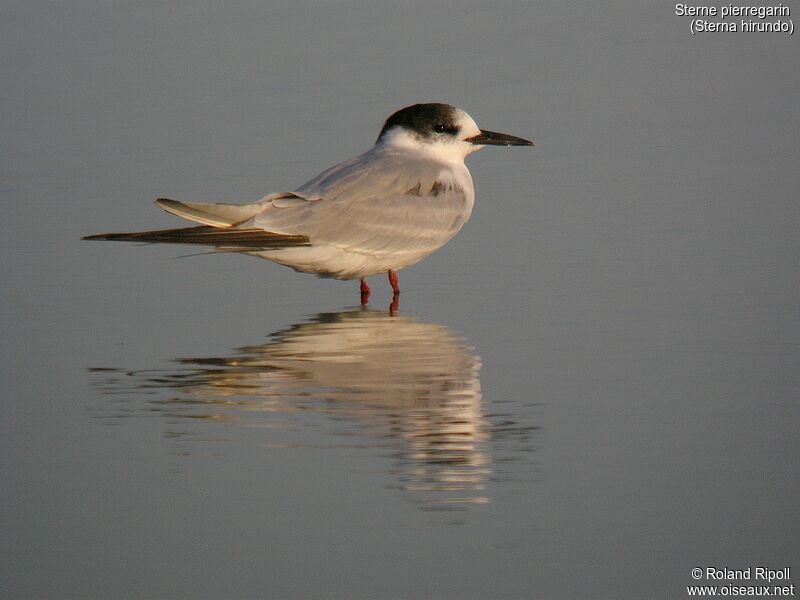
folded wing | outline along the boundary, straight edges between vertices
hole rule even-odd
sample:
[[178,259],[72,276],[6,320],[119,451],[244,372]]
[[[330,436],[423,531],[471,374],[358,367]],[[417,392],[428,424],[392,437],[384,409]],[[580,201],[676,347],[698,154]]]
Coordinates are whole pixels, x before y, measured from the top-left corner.
[[357,160],[347,162],[330,169],[297,190],[291,198],[282,197],[273,199],[264,205],[263,210],[241,225],[279,233],[307,236],[313,245],[324,245],[375,256],[408,252],[417,253],[438,248],[455,235],[469,218],[474,200],[471,178],[466,167],[440,164],[426,160],[412,160],[405,154],[372,156],[368,153]]

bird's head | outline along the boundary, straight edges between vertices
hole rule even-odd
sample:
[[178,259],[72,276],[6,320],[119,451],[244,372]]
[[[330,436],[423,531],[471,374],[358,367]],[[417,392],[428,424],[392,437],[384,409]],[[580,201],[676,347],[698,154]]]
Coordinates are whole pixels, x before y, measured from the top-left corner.
[[436,103],[414,104],[397,111],[387,119],[379,135],[376,143],[394,147],[404,147],[408,149],[429,153],[438,158],[445,160],[463,161],[465,157],[487,145],[504,146],[533,146],[533,142],[519,137],[480,129],[470,115],[460,109],[446,104]]

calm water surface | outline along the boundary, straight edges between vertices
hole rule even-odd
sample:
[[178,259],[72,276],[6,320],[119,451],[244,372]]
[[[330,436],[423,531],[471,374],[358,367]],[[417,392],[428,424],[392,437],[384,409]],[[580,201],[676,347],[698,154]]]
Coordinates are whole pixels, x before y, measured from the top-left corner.
[[[359,308],[339,313],[322,314],[271,335],[268,343],[240,347],[226,356],[180,358],[167,368],[131,371],[115,368],[92,368],[94,386],[106,396],[97,406],[98,417],[112,424],[127,417],[163,417],[164,436],[174,439],[174,447],[189,455],[216,439],[222,445],[238,436],[237,427],[269,430],[258,446],[266,449],[336,447],[374,449],[387,458],[386,470],[397,478],[397,488],[406,492],[405,497],[430,510],[460,510],[489,502],[486,484],[504,470],[500,461],[519,459],[518,453],[531,450],[526,443],[533,427],[520,427],[506,414],[488,412],[481,399],[479,357],[445,326],[422,323],[411,317]],[[212,425],[198,437],[195,419],[228,426],[221,431]],[[521,446],[512,453],[502,448],[511,439]],[[301,433],[312,422],[316,430],[310,439]]]
[[[797,36],[778,34],[690,34],[688,21],[662,2],[622,2],[599,8],[567,3],[310,3],[108,3],[6,3],[0,9],[2,152],[0,156],[2,351],[0,598],[685,598],[693,567],[758,567],[800,571],[800,239]],[[450,245],[402,273],[399,315],[389,315],[389,283],[376,276],[369,308],[359,308],[357,283],[320,280],[240,255],[191,255],[195,249],[80,242],[88,233],[178,226],[149,202],[156,197],[237,202],[296,187],[323,169],[367,149],[391,111],[417,101],[444,101],[463,107],[485,128],[533,138],[536,148],[487,149],[468,159],[478,194],[473,218]]]

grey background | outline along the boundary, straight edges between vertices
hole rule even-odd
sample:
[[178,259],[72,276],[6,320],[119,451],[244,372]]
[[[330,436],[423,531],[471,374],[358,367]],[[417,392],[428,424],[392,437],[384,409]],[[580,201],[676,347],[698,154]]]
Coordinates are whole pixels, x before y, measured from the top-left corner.
[[[2,261],[2,548],[0,594],[7,598],[683,598],[694,566],[800,568],[798,434],[800,243],[797,36],[761,33],[692,34],[670,3],[354,2],[335,3],[4,2],[0,8],[0,201],[3,210]],[[434,509],[407,477],[422,464],[392,424],[414,421],[417,408],[392,403],[406,388],[385,389],[384,405],[336,400],[309,375],[291,393],[239,392],[251,412],[224,403],[171,405],[169,400],[203,398],[205,379],[177,357],[213,357],[222,365],[242,347],[274,343],[276,333],[357,304],[356,283],[323,281],[244,256],[183,257],[184,248],[80,242],[82,234],[178,226],[149,202],[156,196],[236,203],[297,186],[323,169],[370,147],[388,113],[417,101],[445,101],[466,109],[482,127],[536,139],[537,148],[489,149],[469,158],[478,200],[471,222],[447,247],[401,274],[401,314],[447,341],[447,351],[482,365],[464,378],[480,388],[474,452],[486,459],[478,503]],[[397,342],[393,363],[413,370],[414,335]],[[372,303],[377,315],[389,305],[388,283],[375,277]]]

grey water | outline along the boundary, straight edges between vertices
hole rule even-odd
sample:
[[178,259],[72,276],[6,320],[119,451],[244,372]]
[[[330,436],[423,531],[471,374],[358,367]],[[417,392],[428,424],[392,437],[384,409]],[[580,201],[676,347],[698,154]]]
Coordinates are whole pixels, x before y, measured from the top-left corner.
[[[604,5],[523,2],[140,3],[5,1],[0,9],[0,158],[2,351],[0,598],[683,598],[692,583],[691,569],[764,567],[800,569],[800,146],[798,37],[779,33],[691,33],[689,20],[664,3],[627,1]],[[298,186],[325,168],[368,149],[390,112],[418,101],[444,101],[466,109],[482,127],[536,140],[535,148],[488,148],[468,159],[478,196],[472,219],[452,242],[420,264],[400,272],[400,308],[392,315],[389,283],[375,276],[369,307],[359,307],[357,283],[322,280],[252,258],[185,248],[80,241],[85,234],[176,227],[182,224],[150,203],[156,197],[239,203]]]

